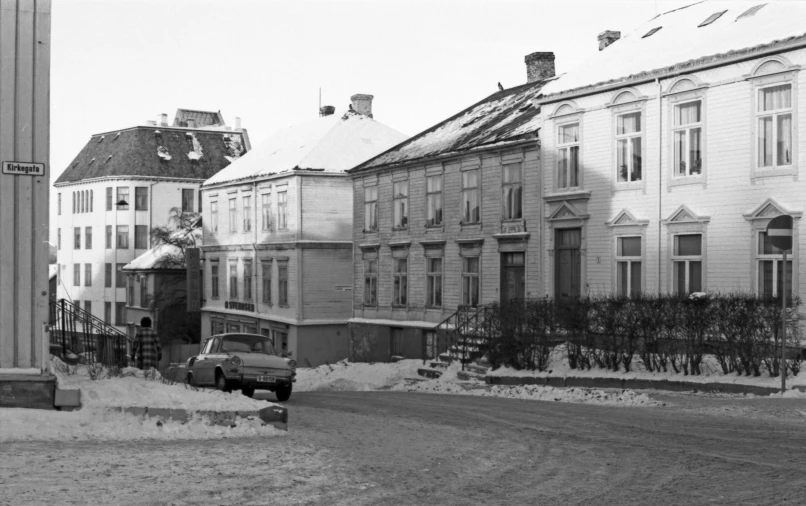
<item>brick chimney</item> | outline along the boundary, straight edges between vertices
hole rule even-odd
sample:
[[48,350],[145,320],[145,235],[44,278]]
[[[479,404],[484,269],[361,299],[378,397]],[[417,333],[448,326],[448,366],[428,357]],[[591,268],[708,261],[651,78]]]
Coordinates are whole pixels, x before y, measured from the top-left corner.
[[235,117],[235,130],[238,131],[242,130],[241,119],[240,117]]
[[319,113],[320,117],[323,117],[328,116],[334,114],[335,110],[334,106],[327,105],[325,106],[320,107]]
[[605,48],[610,45],[614,42],[620,39],[621,35],[620,31],[607,30],[598,34],[597,38],[599,45],[599,51],[601,51]]
[[373,95],[363,94],[356,94],[351,96],[352,108],[355,111],[365,115],[373,119],[372,108],[372,101],[374,97]]
[[550,78],[555,76],[555,56],[553,52],[535,52],[525,56],[525,61],[527,69],[527,83]]

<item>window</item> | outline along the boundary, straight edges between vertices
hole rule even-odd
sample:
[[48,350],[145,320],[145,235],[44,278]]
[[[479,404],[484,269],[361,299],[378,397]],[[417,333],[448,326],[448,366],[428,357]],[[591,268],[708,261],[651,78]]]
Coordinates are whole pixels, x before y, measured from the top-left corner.
[[378,194],[378,186],[364,187],[364,230],[365,232],[378,230],[377,202]]
[[230,278],[229,295],[230,299],[238,299],[238,284],[237,267],[237,263],[231,262],[229,265],[229,280]]
[[262,302],[266,304],[271,304],[271,262],[262,262],[261,266],[262,268]]
[[104,302],[104,322],[108,324],[112,324],[111,302]]
[[127,275],[127,303],[129,306],[133,306],[135,301],[134,300],[134,290],[135,276],[131,275]]
[[[79,322],[80,318],[80,316],[79,311],[74,311],[73,314],[73,318],[74,322]],[[77,299],[73,301],[73,303],[76,307],[80,309],[81,303],[81,301]]]
[[688,234],[686,235],[675,235],[674,239],[672,260],[673,264],[673,286],[677,294],[685,294],[703,291],[702,278],[702,234]]
[[57,228],[57,250],[60,250],[61,248],[62,241],[61,240],[61,229],[59,228]]
[[579,123],[571,123],[573,124],[562,125],[558,127],[558,163],[557,186],[560,189],[580,186],[579,179],[579,164],[580,134]]
[[522,218],[522,197],[523,193],[522,186],[522,163],[516,163],[503,165],[503,220],[513,220]]
[[442,175],[426,176],[426,194],[427,216],[426,226],[441,226],[443,217],[442,196]]
[[252,300],[252,261],[245,261],[243,271],[243,279],[244,277],[243,288],[244,300]]
[[106,236],[105,245],[106,249],[111,249],[112,247],[112,227],[111,225],[107,225],[105,230]]
[[641,237],[617,237],[616,252],[616,267],[617,293],[622,296],[630,297],[639,295],[642,290],[642,264]]
[[211,296],[214,300],[219,298],[219,266],[218,262],[211,262]]
[[77,263],[75,264],[74,265],[74,276],[73,285],[76,286],[80,286],[80,279],[81,271],[80,273],[81,266],[82,265]]
[[282,191],[277,193],[278,205],[278,229],[287,229],[288,225],[287,220],[287,191]]
[[479,172],[478,168],[462,172],[462,223],[480,223],[480,201]]
[[92,227],[85,227],[85,249],[92,249]]
[[619,182],[633,182],[642,180],[642,140],[641,111],[616,115],[616,145],[617,167],[617,177]]
[[106,210],[110,212],[113,208],[113,188],[111,187],[106,187]]
[[213,233],[216,233],[218,230],[218,225],[219,221],[218,216],[218,205],[217,201],[210,202],[211,220],[211,228]]
[[247,232],[251,231],[251,196],[243,196],[243,231]]
[[86,287],[92,286],[92,265],[91,263],[87,263],[83,265],[85,269],[84,276],[84,286],[88,286]]
[[699,25],[698,26],[698,27],[702,27],[710,25],[712,23],[722,16],[728,10],[722,10],[711,15],[704,21]]
[[426,307],[442,307],[442,258],[426,258],[427,266],[426,280],[427,288],[427,292]]
[[408,224],[408,181],[393,182],[393,210],[394,228],[401,229],[407,228]]
[[237,215],[237,210],[236,205],[237,207],[236,199],[232,198],[233,199],[229,199],[229,232],[234,234],[237,230],[237,221],[236,223]]
[[125,302],[115,302],[115,325],[120,326],[125,326],[126,322],[125,321]]
[[[758,247],[757,251],[758,273],[758,295],[765,297],[779,297],[783,291],[783,278],[784,274],[783,255],[784,251],[772,245],[766,232],[764,231],[758,233]],[[793,281],[793,274],[792,251],[790,248],[787,252],[786,272],[787,296],[789,299],[792,295]]]
[[657,27],[653,28],[648,32],[644,35],[643,34],[642,38],[646,38],[651,36],[661,29],[663,27]]
[[81,248],[81,228],[79,227],[75,227],[74,230],[74,249],[77,250]]
[[288,267],[287,263],[278,263],[278,304],[281,306],[288,306]]
[[116,288],[126,288],[126,276],[123,270],[125,263],[116,263]]
[[148,225],[135,225],[135,249],[148,249]]
[[74,190],[72,193],[72,213],[75,214],[76,212],[76,193]]
[[148,210],[148,187],[135,187],[135,210]]
[[79,192],[79,212],[84,214],[85,210],[85,193],[86,192],[83,191]]
[[57,215],[61,215],[62,199],[62,195],[63,194],[59,193],[57,195]]
[[140,276],[140,307],[144,308],[148,307],[148,281],[146,276]]
[[261,206],[262,226],[262,230],[271,230],[271,194],[266,193],[261,195]]
[[84,303],[84,310],[88,315],[92,315],[92,302],[88,300],[85,300]]
[[377,277],[378,271],[377,258],[364,260],[364,305],[372,306],[377,305]]
[[116,229],[117,235],[117,240],[116,244],[117,248],[126,249],[129,247],[129,234],[128,225],[118,225]]
[[743,18],[752,16],[756,14],[760,9],[766,5],[766,3],[762,4],[756,5],[748,9],[738,16],[736,20],[737,21]]
[[393,279],[393,305],[407,305],[407,269],[408,259],[404,258],[397,258],[393,260],[394,264]]
[[182,189],[182,212],[194,212],[194,202],[195,190],[191,189]]
[[[129,187],[117,187],[117,199],[116,203],[118,210],[129,210]],[[121,202],[126,202],[126,205],[117,205],[117,204]]]
[[480,280],[479,257],[462,257],[462,304],[468,306],[477,307],[479,303],[480,286],[479,284]]
[[107,287],[112,287],[112,264],[110,263],[105,263],[105,271],[104,286]]
[[674,158],[674,177],[680,177],[702,174],[702,102],[698,100],[680,104],[674,106],[673,146]]
[[781,84],[758,89],[757,114],[757,121],[758,155],[757,162],[759,168],[773,168],[792,165],[792,113],[792,84]]
[[93,210],[93,190],[89,190],[89,212],[92,212]]

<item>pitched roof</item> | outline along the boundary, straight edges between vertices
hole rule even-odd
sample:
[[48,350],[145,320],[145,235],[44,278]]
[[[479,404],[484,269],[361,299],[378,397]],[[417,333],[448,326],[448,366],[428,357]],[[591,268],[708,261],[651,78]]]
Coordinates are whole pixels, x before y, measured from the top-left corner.
[[187,120],[190,119],[195,121],[195,127],[210,126],[224,126],[225,124],[223,117],[220,112],[202,111],[186,109],[180,109],[177,109],[177,111],[174,119],[173,126],[178,127],[187,127]]
[[204,186],[249,179],[302,169],[330,172],[343,172],[406,139],[405,135],[369,117],[353,111],[342,114],[331,115],[281,129],[230,166],[205,181]]
[[206,180],[238,158],[245,152],[244,138],[241,132],[229,131],[147,126],[138,126],[128,129],[93,135],[88,142],[54,184],[76,182],[86,179],[113,176],[155,176]]
[[[544,96],[624,81],[643,76],[650,76],[694,67],[699,64],[749,53],[775,45],[784,46],[788,43],[802,41],[806,33],[806,2],[781,0],[749,2],[745,1],[707,0],[662,14],[638,26],[636,30],[628,34],[571,71],[561,76],[543,89]],[[727,11],[707,25],[703,22],[722,11]],[[764,6],[751,13],[751,9],[760,5]]]
[[349,171],[351,173],[382,166],[410,163],[441,155],[456,154],[464,152],[496,146],[503,146],[534,137],[538,131],[539,109],[532,104],[532,99],[536,98],[547,81],[540,80],[500,91],[490,96],[389,150]]

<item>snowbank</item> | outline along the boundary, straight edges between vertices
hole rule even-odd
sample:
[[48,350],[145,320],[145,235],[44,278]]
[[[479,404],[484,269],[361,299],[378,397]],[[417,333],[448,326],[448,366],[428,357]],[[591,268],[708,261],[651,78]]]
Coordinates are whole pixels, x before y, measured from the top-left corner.
[[297,381],[294,386],[294,390],[298,392],[309,391],[326,391],[330,390],[347,391],[364,391],[389,388],[404,381],[408,377],[417,377],[417,368],[422,368],[424,363],[420,360],[405,360],[395,363],[379,363],[375,364],[348,362],[346,359],[331,365],[324,365],[313,369],[305,368],[297,370]]

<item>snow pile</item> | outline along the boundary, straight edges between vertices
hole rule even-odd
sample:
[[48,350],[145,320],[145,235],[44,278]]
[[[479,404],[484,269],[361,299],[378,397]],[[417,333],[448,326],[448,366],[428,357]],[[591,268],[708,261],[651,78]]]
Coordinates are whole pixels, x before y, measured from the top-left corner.
[[172,158],[168,151],[165,147],[161,146],[158,146],[157,151],[158,156],[162,159],[166,161],[168,161],[172,159]]
[[405,360],[395,363],[374,364],[350,362],[346,359],[331,365],[323,365],[313,369],[307,368],[297,369],[297,381],[294,386],[294,391],[326,391],[330,390],[345,391],[365,391],[377,389],[386,389],[403,382],[406,377],[417,377],[417,369],[423,367],[422,360]]
[[188,152],[187,157],[192,161],[197,161],[201,159],[203,155],[202,147],[201,144],[196,137],[195,133],[191,132],[187,132],[188,139],[192,146],[192,151]]
[[71,412],[61,412],[35,409],[13,408],[0,409],[0,442],[23,440],[41,440],[54,441],[77,440],[122,440],[155,439],[169,440],[184,439],[212,439],[225,437],[276,436],[286,434],[271,425],[265,425],[258,419],[236,418],[234,427],[212,425],[207,418],[195,414],[187,423],[168,421],[159,421],[155,418],[149,418],[105,409],[87,408]]

